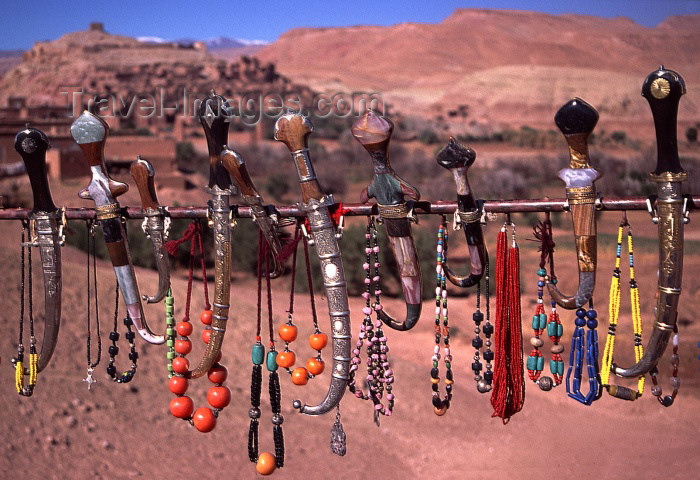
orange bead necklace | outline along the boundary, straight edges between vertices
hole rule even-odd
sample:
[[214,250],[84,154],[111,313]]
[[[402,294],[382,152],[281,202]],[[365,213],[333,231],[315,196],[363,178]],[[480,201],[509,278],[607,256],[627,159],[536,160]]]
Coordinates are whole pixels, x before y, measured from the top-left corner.
[[[199,246],[205,302],[205,308],[199,318],[205,326],[201,338],[206,345],[211,335],[212,312],[208,295],[206,271],[203,249],[202,228],[199,221],[195,220],[190,225],[182,238],[190,240],[188,287],[186,299],[185,317],[173,328],[170,324],[166,330],[167,344],[177,354],[172,360],[170,367],[168,389],[177,396],[171,400],[169,408],[172,415],[187,421],[202,433],[211,432],[215,427],[219,413],[231,402],[231,391],[223,385],[227,375],[227,369],[219,363],[221,359],[221,351],[207,374],[208,379],[214,384],[208,391],[207,398],[210,407],[201,407],[195,410],[192,399],[186,395],[191,374],[186,356],[192,349],[192,344],[189,338],[194,329],[190,321],[190,308],[196,249]],[[174,314],[174,300],[170,290],[165,300],[167,316]]]
[[[316,312],[311,273],[308,246],[308,239],[304,237],[303,241],[307,280],[310,296],[311,309],[314,328],[314,333],[309,336],[309,345],[317,352],[316,356],[308,359],[304,367],[293,368],[296,362],[296,354],[289,348],[289,344],[297,339],[298,330],[293,321],[296,273],[297,249],[293,251],[290,297],[287,322],[278,328],[278,335],[285,343],[285,349],[277,355],[277,364],[286,369],[295,385],[305,385],[309,380],[322,373],[325,367],[321,352],[328,342],[327,335],[320,331]],[[293,242],[298,243],[302,238],[300,226],[297,226]]]

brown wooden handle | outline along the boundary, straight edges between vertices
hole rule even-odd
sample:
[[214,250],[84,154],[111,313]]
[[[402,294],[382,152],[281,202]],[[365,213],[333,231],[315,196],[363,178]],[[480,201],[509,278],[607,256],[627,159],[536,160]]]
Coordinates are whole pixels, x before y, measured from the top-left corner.
[[206,137],[209,154],[210,164],[210,172],[209,187],[213,189],[215,185],[224,190],[230,188],[231,184],[230,176],[227,174],[220,161],[220,155],[228,141],[228,135],[230,123],[233,113],[231,108],[227,101],[221,96],[212,91],[204,98],[199,107],[198,116]]
[[236,152],[225,148],[221,153],[221,160],[223,165],[237,184],[240,190],[241,194],[247,197],[256,196],[260,196],[248,172],[245,164],[241,156]]
[[145,210],[149,209],[156,210],[160,207],[156,195],[154,183],[155,170],[150,162],[140,157],[140,154],[130,167],[130,173],[136,184],[141,200],[142,208]]
[[308,150],[308,137],[314,130],[313,125],[308,118],[298,113],[288,113],[281,117],[276,121],[274,139],[283,142],[292,154],[299,177],[302,196],[302,201],[305,203],[312,199],[321,200],[325,195],[315,175]]
[[300,114],[288,114],[279,118],[276,124],[274,138],[287,146],[290,152],[294,152],[303,149],[308,148],[308,137],[314,130],[313,125],[309,119]]

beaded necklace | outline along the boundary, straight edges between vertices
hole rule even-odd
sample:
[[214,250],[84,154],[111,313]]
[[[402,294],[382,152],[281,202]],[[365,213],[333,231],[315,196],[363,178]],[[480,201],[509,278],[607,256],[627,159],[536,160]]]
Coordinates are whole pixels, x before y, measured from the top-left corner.
[[[588,311],[582,308],[576,310],[575,329],[573,333],[568,367],[566,375],[566,391],[569,396],[583,404],[589,406],[602,395],[602,386],[600,382],[600,374],[598,363],[597,313],[593,306],[593,300],[590,298]],[[580,388],[582,380],[583,366],[586,362],[589,386],[589,391],[585,396],[581,393]],[[589,327],[587,331],[583,331],[585,326]]]
[[629,259],[629,272],[630,300],[634,333],[634,340],[635,362],[639,362],[643,355],[642,336],[642,322],[638,286],[635,279],[632,230],[627,220],[625,213],[619,227],[617,240],[615,265],[611,283],[609,299],[609,325],[601,368],[601,383],[611,396],[625,400],[634,401],[644,393],[645,375],[638,376],[637,390],[635,391],[627,387],[610,384],[610,375],[614,362],[614,353],[616,333],[620,310],[621,290],[620,284],[621,270],[620,271],[623,231],[627,225],[627,240]]
[[[522,409],[525,397],[525,386],[523,378],[522,342],[521,310],[520,306],[519,251],[515,235],[515,226],[508,218],[498,235],[496,259],[496,342],[493,387],[490,401],[494,409],[492,417],[500,417],[505,425],[511,417]],[[508,247],[506,228],[509,224],[512,230],[512,245]]]
[[[311,273],[308,246],[308,239],[304,238],[304,255],[309,292],[314,332],[309,338],[309,345],[317,352],[316,356],[308,359],[304,367],[298,367],[292,370],[296,360],[296,354],[289,349],[289,344],[297,339],[298,330],[293,321],[296,273],[297,251],[295,247],[293,253],[290,295],[290,303],[287,322],[278,328],[278,335],[285,343],[285,349],[277,355],[277,364],[285,369],[291,376],[292,382],[297,385],[305,385],[311,379],[323,372],[325,367],[321,352],[327,345],[327,335],[320,331],[318,324]],[[302,238],[301,229],[298,224],[293,242],[295,246],[300,242]]]
[[[94,234],[95,223],[91,220],[86,220],[87,269],[87,338],[86,342],[87,372],[86,378],[81,381],[87,383],[88,390],[91,390],[93,384],[98,382],[93,377],[94,370],[101,361],[102,344],[100,332],[99,307],[96,270],[96,250]],[[91,337],[91,289],[94,294],[94,304],[97,344],[97,351],[96,360],[92,362]],[[92,276],[91,273],[91,257],[92,259]]]
[[[361,310],[365,316],[358,335],[358,341],[354,350],[349,374],[348,389],[358,398],[365,400],[371,399],[374,405],[374,421],[379,426],[379,415],[391,416],[395,400],[392,388],[394,377],[388,357],[387,339],[382,328],[383,324],[377,314],[383,309],[380,298],[381,294],[379,267],[380,267],[377,231],[373,217],[369,216],[365,236],[366,244],[365,248],[366,260],[362,267],[366,271],[365,286],[365,291],[362,295],[366,302],[365,307]],[[367,375],[366,380],[370,391],[366,393],[356,385],[356,373],[361,362],[360,354],[363,344],[367,349]],[[381,402],[386,392],[386,406]],[[372,316],[373,310],[377,316],[373,323]],[[375,302],[371,304],[372,288]],[[374,272],[372,277],[372,265]]]
[[[33,301],[32,290],[33,286],[32,271],[32,261],[31,248],[30,244],[25,242],[25,234],[28,234],[29,228],[26,221],[22,221],[21,248],[21,279],[20,290],[21,294],[20,305],[19,338],[16,357],[12,359],[15,370],[15,386],[19,395],[28,397],[32,396],[37,382],[38,366],[38,354],[36,350],[36,341],[34,328],[33,309]],[[29,366],[26,372],[24,366],[24,356],[25,348],[23,342],[26,290],[28,290],[28,312],[30,332],[29,361]],[[25,248],[28,265],[26,277],[27,283],[27,288],[25,288]],[[28,374],[28,383],[25,384],[24,376]]]
[[[206,345],[211,337],[212,310],[209,302],[201,223],[196,219],[190,225],[181,239],[173,242],[174,247],[168,250],[172,255],[177,245],[189,239],[190,247],[188,285],[184,318],[173,329],[170,325],[166,331],[167,343],[177,354],[172,360],[169,371],[168,389],[177,396],[170,401],[169,409],[172,415],[187,421],[202,433],[211,432],[215,427],[219,413],[230,403],[231,391],[223,385],[228,373],[226,368],[220,364],[221,351],[207,374],[208,379],[214,384],[207,393],[207,401],[212,408],[200,407],[195,411],[192,399],[186,395],[191,374],[186,356],[192,350],[192,344],[189,338],[194,329],[190,321],[190,310],[196,248],[199,247],[205,303],[205,308],[199,318],[205,326],[201,338]],[[174,307],[171,294],[166,301],[166,315],[173,313]],[[176,340],[176,332],[179,336]]]
[[[449,409],[452,396],[453,382],[453,375],[451,367],[452,359],[449,342],[450,337],[449,328],[447,299],[446,278],[444,267],[447,260],[447,254],[448,234],[445,227],[445,218],[443,214],[437,235],[436,270],[437,287],[435,291],[436,295],[435,300],[436,305],[435,312],[435,342],[434,353],[432,357],[432,368],[430,373],[432,388],[432,402],[435,414],[442,417]],[[439,367],[441,340],[444,346],[445,382],[446,393],[443,399],[440,398],[439,389]]]
[[[274,342],[270,273],[270,252],[268,243],[264,239],[260,230],[258,240],[258,263],[257,267],[258,287],[257,293],[258,297],[256,341],[252,348],[251,405],[249,412],[250,422],[248,440],[248,448],[249,460],[256,464],[256,471],[263,475],[270,475],[275,469],[284,467],[284,439],[282,425],[284,419],[281,413],[281,392],[278,373],[277,353]],[[269,375],[269,391],[272,416],[274,447],[274,455],[268,452],[258,453],[258,429],[259,425],[262,381],[262,366],[265,362]],[[269,336],[269,350],[266,355],[261,339],[263,261],[265,265],[265,277],[266,281]]]
[[[485,286],[485,308],[486,316],[481,310],[481,280],[477,285],[477,291],[476,309],[473,315],[473,320],[475,324],[474,331],[476,335],[472,340],[472,346],[476,349],[471,367],[475,375],[476,386],[479,393],[486,393],[491,391],[493,384],[493,365],[494,353],[491,348],[492,344],[491,337],[494,331],[494,327],[490,320],[490,269],[489,262],[485,262],[484,282]],[[480,359],[480,349],[485,346],[483,354],[486,370],[482,373],[484,366]],[[483,331],[485,341],[479,336]],[[482,328],[480,324],[486,319]]]
[[[564,331],[556,308],[556,302],[551,300],[551,311],[549,316],[545,313],[543,294],[544,286],[548,277],[546,267],[547,258],[549,259],[551,275],[549,277],[551,283],[557,284],[554,272],[554,245],[552,233],[552,227],[548,211],[544,222],[540,222],[534,229],[535,240],[541,242],[538,248],[541,253],[539,269],[537,271],[538,280],[537,285],[537,304],[532,319],[532,325],[534,336],[529,340],[533,348],[528,357],[527,362],[528,377],[544,391],[549,391],[563,382],[564,364],[561,354],[565,348],[559,342]],[[544,359],[540,349],[545,343],[540,337],[545,330],[553,343],[550,349],[552,356],[549,365],[552,376],[541,376],[544,369]]]
[[658,369],[656,366],[651,372],[651,377],[653,385],[651,392],[664,407],[670,407],[674,402],[680,386],[680,378],[678,377],[678,373],[680,358],[678,353],[679,341],[677,323],[674,327],[674,334],[672,338],[672,354],[670,358],[670,362],[672,366],[672,375],[670,379],[670,382],[672,389],[671,395],[663,396],[662,388],[659,384],[657,379],[658,373]]
[[123,322],[127,329],[125,336],[129,344],[130,348],[129,358],[132,362],[129,370],[127,370],[118,375],[117,370],[114,364],[117,356],[119,352],[119,348],[116,344],[120,337],[117,327],[118,323],[119,297],[119,286],[115,286],[115,307],[113,325],[113,330],[108,337],[113,344],[108,347],[109,361],[106,372],[114,382],[121,383],[127,383],[131,381],[136,373],[138,356],[135,346],[135,333],[132,329],[133,323],[127,312]]

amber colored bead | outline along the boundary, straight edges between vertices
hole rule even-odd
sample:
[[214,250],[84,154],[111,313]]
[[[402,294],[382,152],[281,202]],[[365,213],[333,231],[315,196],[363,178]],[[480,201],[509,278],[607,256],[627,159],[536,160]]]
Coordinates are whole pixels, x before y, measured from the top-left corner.
[[201,338],[204,343],[207,344],[209,343],[212,331],[213,330],[207,329],[206,329],[202,331]]
[[192,334],[193,328],[192,324],[190,322],[182,321],[177,324],[176,329],[177,333],[181,336],[186,337]]
[[189,369],[189,361],[184,357],[177,357],[173,359],[172,364],[173,371],[177,373],[184,374],[188,373]]
[[231,398],[231,394],[230,390],[226,387],[222,386],[214,386],[209,389],[207,396],[207,400],[213,408],[222,409],[229,405]]
[[284,324],[279,327],[278,332],[279,336],[283,341],[288,342],[292,342],[296,340],[298,331],[296,326],[287,324]]
[[193,402],[191,398],[187,396],[179,396],[174,398],[170,401],[169,408],[172,415],[178,418],[189,418],[193,411],[194,407]]
[[303,385],[307,384],[308,380],[308,373],[305,367],[297,367],[292,373],[292,382],[296,385]]
[[269,475],[273,473],[276,468],[276,460],[275,456],[268,452],[264,452],[259,455],[256,465],[256,470],[258,474],[265,475]]
[[192,343],[187,339],[179,339],[175,341],[174,350],[179,354],[185,355],[191,352],[192,348]]
[[327,345],[328,341],[327,335],[322,333],[317,333],[319,334],[314,334],[309,337],[309,343],[312,348],[316,350],[321,350]]
[[183,395],[187,391],[188,387],[188,380],[183,377],[174,376],[169,379],[168,383],[168,387],[171,392],[177,395]]
[[208,379],[213,383],[218,384],[222,384],[226,380],[228,372],[225,366],[219,364],[215,364],[208,370]]
[[324,371],[325,367],[325,363],[321,359],[315,358],[309,358],[306,363],[306,368],[309,373],[313,375],[320,375]]
[[445,415],[446,411],[447,411],[447,407],[443,405],[441,408],[434,407],[434,412],[437,416],[441,416]]
[[211,431],[215,428],[217,419],[213,412],[210,408],[206,407],[199,407],[195,412],[192,419],[194,426],[201,432],[206,433]]
[[295,363],[296,359],[294,352],[290,351],[284,351],[277,354],[276,360],[278,365],[284,368],[288,368],[292,367]]
[[211,325],[212,321],[213,313],[211,310],[203,310],[200,316],[200,318],[201,322],[205,325]]

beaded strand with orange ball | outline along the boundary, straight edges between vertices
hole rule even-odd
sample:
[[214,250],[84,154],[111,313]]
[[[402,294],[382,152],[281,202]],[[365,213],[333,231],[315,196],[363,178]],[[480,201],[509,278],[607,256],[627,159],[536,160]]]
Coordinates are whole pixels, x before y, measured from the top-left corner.
[[[277,469],[284,467],[284,438],[282,426],[284,419],[281,413],[281,392],[279,378],[277,371],[278,367],[277,358],[281,355],[276,352],[273,329],[272,304],[270,274],[270,262],[271,252],[269,246],[259,230],[258,247],[257,278],[258,282],[257,293],[257,313],[256,340],[251,351],[252,367],[250,396],[251,406],[248,412],[250,419],[248,438],[248,450],[249,460],[256,465],[256,472],[262,475],[269,475]],[[271,420],[273,427],[274,454],[267,452],[259,453],[259,421],[261,414],[262,366],[264,362],[269,373],[269,400],[272,413]],[[262,314],[262,293],[263,261],[267,291],[268,328],[269,334],[269,349],[266,356],[261,334]]]
[[167,323],[168,327],[166,331],[167,345],[172,351],[167,354],[170,361],[168,388],[176,397],[171,400],[169,407],[170,412],[173,416],[186,420],[202,433],[211,432],[215,427],[219,413],[231,402],[231,391],[223,385],[227,377],[227,369],[220,362],[222,354],[219,352],[207,373],[207,377],[213,384],[206,395],[210,407],[201,407],[195,410],[193,400],[186,395],[191,377],[189,361],[186,357],[192,350],[192,343],[189,338],[194,330],[190,320],[191,295],[194,269],[195,247],[199,244],[205,301],[205,307],[200,316],[200,320],[205,327],[201,336],[203,343],[208,344],[211,334],[212,312],[209,300],[206,279],[206,270],[203,254],[202,227],[199,221],[193,221],[183,237],[191,239],[189,270],[185,312],[183,319],[174,326],[174,299],[170,290],[165,299]]
[[[287,322],[279,327],[278,332],[279,337],[285,342],[285,349],[277,355],[277,364],[286,369],[295,385],[305,385],[309,380],[322,373],[325,368],[325,363],[322,358],[321,351],[327,346],[328,340],[327,335],[321,332],[318,326],[313,290],[308,249],[308,241],[304,237],[304,252],[308,286],[309,286],[311,308],[314,327],[314,333],[308,337],[308,341],[311,348],[317,351],[316,356],[308,359],[304,366],[293,368],[296,363],[296,355],[288,346],[298,338],[298,330],[293,321],[295,288],[296,272],[297,250],[295,249],[293,255],[290,294],[290,303]],[[302,237],[300,226],[296,228],[294,242],[298,243]]]

